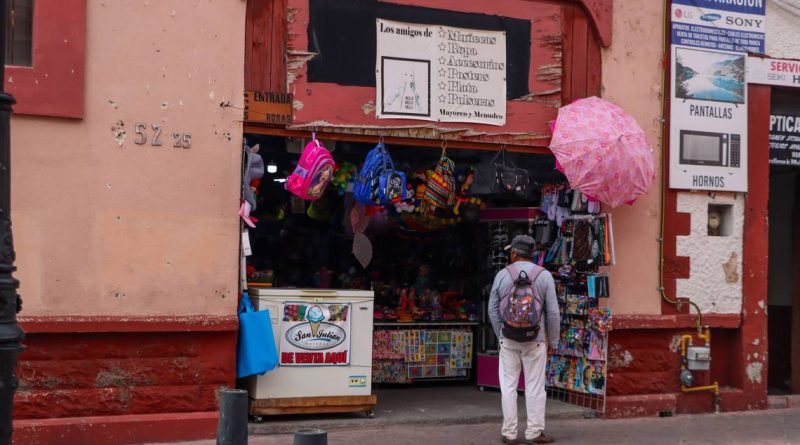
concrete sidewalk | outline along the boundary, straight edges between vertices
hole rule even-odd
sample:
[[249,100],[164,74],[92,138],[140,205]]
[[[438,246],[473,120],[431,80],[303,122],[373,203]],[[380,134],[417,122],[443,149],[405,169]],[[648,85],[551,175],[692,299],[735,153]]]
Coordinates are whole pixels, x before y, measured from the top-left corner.
[[[564,418],[549,419],[547,425],[547,434],[555,438],[557,443],[580,445],[601,445],[605,444],[624,445],[696,445],[746,445],[800,444],[800,408],[720,414],[688,415],[660,418],[609,420]],[[328,445],[374,445],[469,444],[480,445],[500,443],[499,422],[478,424],[458,425],[428,425],[411,427],[399,425],[376,428],[328,432]],[[293,442],[293,435],[250,436],[249,445],[287,445]],[[214,445],[215,441],[188,442],[182,445]]]
[[[465,424],[501,422],[500,391],[491,389],[480,391],[474,384],[460,386],[422,386],[379,389],[374,392],[378,397],[378,404],[374,410],[375,417],[371,419],[362,414],[355,414],[265,417],[262,423],[250,423],[250,434],[257,435],[292,433],[302,428],[319,428],[327,431],[372,428],[381,428],[397,425]],[[547,414],[549,418],[581,418],[586,410],[574,406],[548,400]],[[521,394],[518,400],[520,416],[524,416],[524,398]]]

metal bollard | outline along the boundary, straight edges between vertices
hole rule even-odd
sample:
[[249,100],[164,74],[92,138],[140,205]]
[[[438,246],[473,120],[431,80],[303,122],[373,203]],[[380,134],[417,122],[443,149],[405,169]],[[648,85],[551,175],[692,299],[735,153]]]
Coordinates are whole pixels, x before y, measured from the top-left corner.
[[294,436],[294,440],[293,445],[327,445],[327,432],[319,429],[304,429],[296,432]]
[[244,390],[232,389],[224,389],[219,391],[219,418],[216,445],[247,445],[248,441],[248,392]]

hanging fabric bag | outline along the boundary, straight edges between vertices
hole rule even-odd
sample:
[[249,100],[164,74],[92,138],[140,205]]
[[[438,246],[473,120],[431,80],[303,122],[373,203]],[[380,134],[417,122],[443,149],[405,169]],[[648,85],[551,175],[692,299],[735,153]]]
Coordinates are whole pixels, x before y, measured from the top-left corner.
[[506,193],[511,193],[521,198],[527,198],[529,193],[530,181],[530,174],[526,169],[518,168],[506,159],[506,151],[504,147],[500,150],[500,163],[496,167],[496,181],[502,191]]
[[502,151],[498,151],[493,157],[482,162],[475,167],[474,181],[473,182],[470,190],[472,195],[490,195],[500,193],[500,188],[497,179],[497,164]]
[[421,213],[426,214],[434,213],[436,209],[442,209],[454,206],[455,202],[455,176],[454,178],[455,167],[454,162],[446,156],[445,146],[443,143],[442,154],[433,173],[427,182],[427,187],[421,205]]
[[237,379],[258,374],[262,374],[275,368],[278,362],[278,355],[270,318],[269,310],[256,311],[253,306],[248,293],[243,291],[238,311],[239,325],[237,352]]

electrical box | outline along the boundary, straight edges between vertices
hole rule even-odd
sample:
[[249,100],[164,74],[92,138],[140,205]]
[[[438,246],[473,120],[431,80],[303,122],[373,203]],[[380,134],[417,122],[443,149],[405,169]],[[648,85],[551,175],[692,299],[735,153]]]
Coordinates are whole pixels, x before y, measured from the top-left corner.
[[710,364],[711,360],[710,347],[704,346],[690,346],[687,350],[687,369],[695,371],[706,371],[710,370]]

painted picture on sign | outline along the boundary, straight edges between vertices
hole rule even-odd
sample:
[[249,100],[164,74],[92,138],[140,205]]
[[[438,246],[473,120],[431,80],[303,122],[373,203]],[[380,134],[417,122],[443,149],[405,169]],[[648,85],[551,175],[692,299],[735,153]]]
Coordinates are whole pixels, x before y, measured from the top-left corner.
[[280,366],[345,366],[349,364],[350,335],[349,304],[340,304],[322,303],[312,304],[285,302],[283,309],[283,318],[281,324],[280,355]]
[[729,134],[689,130],[680,130],[680,163],[686,165],[696,165],[739,168],[741,157],[741,136],[737,134]]
[[430,61],[426,60],[386,57],[381,57],[381,80],[383,94],[381,108],[382,113],[387,114],[418,116],[430,116]]
[[676,52],[676,67],[675,72],[676,98],[681,99],[691,99],[740,104],[744,104],[745,72],[745,54],[731,54],[677,47]]
[[308,191],[308,195],[313,198],[317,198],[321,197],[331,179],[333,172],[333,167],[330,165],[326,165],[320,170],[312,180],[311,185]]

